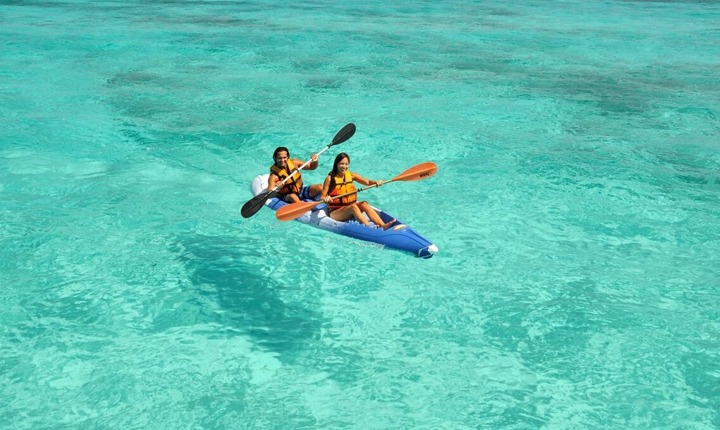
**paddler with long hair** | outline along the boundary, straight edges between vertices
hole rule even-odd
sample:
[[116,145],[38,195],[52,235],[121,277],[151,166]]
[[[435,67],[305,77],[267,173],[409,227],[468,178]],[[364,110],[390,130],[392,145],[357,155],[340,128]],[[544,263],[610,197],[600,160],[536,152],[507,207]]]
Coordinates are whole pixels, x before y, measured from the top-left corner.
[[322,186],[321,199],[328,204],[330,218],[339,221],[345,221],[354,217],[359,222],[366,226],[370,225],[363,213],[377,226],[386,230],[396,223],[395,218],[385,224],[378,214],[367,201],[357,201],[357,193],[336,199],[332,197],[356,191],[354,182],[366,185],[382,186],[383,180],[370,180],[358,174],[349,171],[350,158],[348,154],[341,152],[336,157],[332,169],[328,174]]
[[[303,184],[302,175],[299,170],[292,172],[297,168],[303,165],[303,161],[295,158],[290,158],[289,150],[285,147],[279,147],[274,150],[273,157],[274,162],[270,169],[270,174],[268,180],[268,191],[273,190],[276,184],[291,176],[278,191],[278,198],[288,203],[293,203],[305,200],[313,200],[321,193],[322,185],[318,184],[308,186]],[[313,154],[311,158],[312,162],[303,168],[303,170],[315,170],[318,166],[318,158],[317,154]]]

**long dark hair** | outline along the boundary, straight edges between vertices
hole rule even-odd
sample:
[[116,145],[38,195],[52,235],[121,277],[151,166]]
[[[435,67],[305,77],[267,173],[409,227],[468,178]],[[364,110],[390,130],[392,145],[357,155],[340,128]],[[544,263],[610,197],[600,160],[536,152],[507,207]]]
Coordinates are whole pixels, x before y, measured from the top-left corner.
[[350,162],[350,158],[348,154],[343,152],[342,152],[338,154],[337,155],[334,161],[332,170],[329,173],[330,176],[333,177],[339,173],[338,169],[338,165],[340,161],[344,158],[348,158],[348,165]]
[[347,158],[349,165],[350,161],[350,156],[346,153],[342,152],[338,153],[334,161],[332,170],[327,174],[330,176],[331,180],[329,187],[329,191],[331,191],[336,187],[335,177],[339,172],[337,167],[339,163],[343,158]]

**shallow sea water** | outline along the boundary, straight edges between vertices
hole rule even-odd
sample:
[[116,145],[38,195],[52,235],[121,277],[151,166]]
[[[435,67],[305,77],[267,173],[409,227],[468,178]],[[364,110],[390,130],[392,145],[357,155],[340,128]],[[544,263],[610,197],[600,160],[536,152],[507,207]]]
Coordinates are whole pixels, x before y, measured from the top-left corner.
[[[0,280],[0,422],[8,429],[108,428],[209,429],[236,428],[597,429],[720,428],[720,144],[720,6],[717,2],[533,1],[518,6],[496,1],[391,2],[162,1],[118,1],[5,1],[0,3]],[[423,182],[395,182],[362,196],[408,223],[439,246],[440,254],[427,261],[292,223],[280,223],[265,209],[247,221],[238,215],[254,176],[267,170],[275,146],[287,145],[302,160],[322,149],[348,121],[358,125],[354,138],[322,155],[320,169],[304,174],[307,182],[321,182],[337,151],[350,152],[353,170],[372,178],[389,179],[421,161],[436,161],[439,173]]]

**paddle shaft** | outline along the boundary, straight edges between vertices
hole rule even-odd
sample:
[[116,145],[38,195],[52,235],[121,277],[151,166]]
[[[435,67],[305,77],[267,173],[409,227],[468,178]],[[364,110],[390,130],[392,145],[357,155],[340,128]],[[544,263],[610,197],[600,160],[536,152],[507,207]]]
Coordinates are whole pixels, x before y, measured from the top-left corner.
[[[287,205],[279,209],[276,213],[276,217],[282,221],[288,221],[293,219],[321,204],[326,203],[323,201],[319,201],[315,202],[298,202]],[[338,199],[372,188],[379,186],[376,184],[361,188],[351,192],[336,196],[332,196],[330,200]],[[383,182],[385,183],[393,182],[391,181]]]
[[[436,165],[431,162],[427,162],[416,165],[390,180],[383,182],[383,185],[399,180],[404,181],[410,181],[423,179],[434,175],[437,169]],[[330,199],[332,200],[345,197],[371,188],[378,187],[378,184],[373,184],[342,195],[334,196]]]
[[[335,196],[332,196],[330,200],[333,200],[338,199],[352,195],[369,189],[374,188],[379,186],[378,184],[375,184],[368,186],[357,189],[354,191]],[[391,179],[393,180],[384,181],[382,185],[387,184],[395,181],[398,179]]]

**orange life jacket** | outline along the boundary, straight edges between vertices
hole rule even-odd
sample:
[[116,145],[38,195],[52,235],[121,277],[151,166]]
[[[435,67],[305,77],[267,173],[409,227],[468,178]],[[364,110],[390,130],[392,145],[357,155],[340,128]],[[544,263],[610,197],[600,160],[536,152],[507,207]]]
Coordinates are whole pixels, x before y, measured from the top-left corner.
[[[346,171],[343,178],[333,177],[332,180],[335,185],[330,191],[328,195],[332,197],[356,191],[353,181],[352,174],[348,171]],[[351,204],[357,202],[357,195],[356,193],[337,199],[331,200],[328,204],[331,211]]]
[[[290,180],[286,182],[278,192],[279,195],[284,196],[290,194],[299,194],[303,185],[302,177],[300,171],[296,171],[292,176]],[[278,168],[276,164],[274,164],[270,167],[270,171],[278,176],[281,181],[288,177],[289,173],[293,171],[295,167],[291,160],[287,159],[287,168],[285,169]]]

